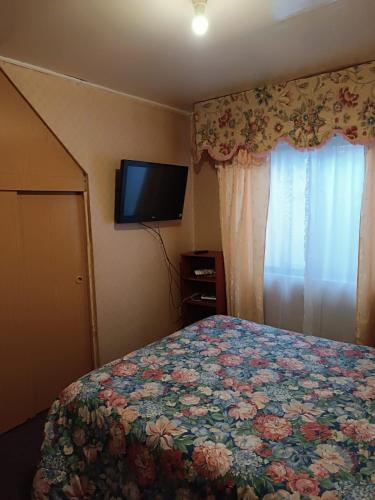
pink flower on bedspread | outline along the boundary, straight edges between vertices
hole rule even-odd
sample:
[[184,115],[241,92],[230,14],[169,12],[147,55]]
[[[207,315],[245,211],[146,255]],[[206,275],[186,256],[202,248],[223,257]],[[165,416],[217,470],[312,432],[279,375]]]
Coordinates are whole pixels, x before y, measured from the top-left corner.
[[200,397],[196,395],[192,394],[185,394],[179,398],[180,402],[184,405],[197,405],[200,401]]
[[222,381],[222,385],[225,387],[230,388],[235,387],[238,383],[239,382],[235,379],[231,377],[227,377]]
[[349,471],[353,468],[353,464],[352,457],[347,451],[342,449],[338,446],[330,444],[318,444],[315,450],[315,454],[320,457],[319,459],[314,461],[314,462],[309,469],[313,471],[315,467],[319,467],[324,468],[332,474],[338,473],[340,470],[344,470]]
[[322,424],[315,422],[308,422],[301,425],[300,430],[302,435],[308,440],[317,440],[315,439],[324,440],[330,438],[332,434],[332,432],[326,424]]
[[336,349],[327,347],[313,347],[312,350],[312,352],[320,356],[325,357],[335,357],[338,353],[338,351]]
[[256,419],[254,423],[254,427],[264,438],[269,439],[275,441],[279,441],[292,434],[292,426],[288,421],[283,418],[272,415],[259,415]]
[[153,368],[154,369],[148,369],[144,371],[142,375],[142,379],[148,379],[157,380],[161,380],[163,376],[163,374],[162,370]]
[[296,359],[292,358],[285,358],[277,361],[277,364],[281,367],[290,370],[302,370],[306,367],[305,366],[302,362]]
[[194,467],[200,475],[208,479],[212,480],[225,475],[228,471],[232,463],[232,452],[226,448],[224,444],[207,441],[195,447],[192,456]]
[[375,387],[367,385],[365,386],[363,385],[358,388],[358,390],[353,393],[355,397],[356,396],[365,401],[375,398]]
[[143,387],[144,388],[140,389],[141,393],[142,393],[142,397],[155,396],[159,396],[163,393],[163,388],[161,384],[157,382],[146,382]]
[[255,448],[255,453],[260,456],[264,458],[268,457],[272,455],[272,450],[269,446],[269,445],[265,443],[261,443],[260,445]]
[[352,349],[349,348],[344,350],[344,355],[347,357],[357,357],[361,358],[363,354],[359,351],[354,349]]
[[200,407],[194,406],[189,409],[189,413],[193,416],[205,416],[208,412],[208,410],[204,407]]
[[185,429],[179,427],[167,418],[162,416],[155,422],[149,422],[146,424],[147,444],[150,448],[154,448],[159,445],[163,450],[171,449],[173,444],[173,437],[178,436],[184,433]]
[[[151,355],[147,356],[142,356],[140,359],[142,365],[146,366],[149,368],[156,368],[156,367],[164,365],[168,363],[168,361],[161,356]],[[173,344],[178,347],[179,347],[179,344]]]
[[249,419],[254,418],[257,412],[257,408],[254,404],[245,402],[240,402],[235,406],[230,409],[228,413],[229,415],[237,420],[241,420],[243,421]]
[[269,369],[261,369],[257,371],[256,371],[254,375],[251,377],[250,381],[255,385],[261,385],[272,381],[276,381],[277,380],[279,376],[278,376],[277,372]]
[[236,366],[241,364],[243,360],[244,359],[240,356],[232,354],[223,354],[218,357],[219,363],[225,366]]
[[299,382],[300,385],[305,388],[309,389],[313,389],[319,387],[319,383],[315,380],[305,379],[301,379]]
[[269,361],[259,358],[254,358],[249,361],[250,366],[255,367],[263,368],[267,368],[269,365]]
[[178,382],[183,383],[191,383],[197,381],[199,378],[199,374],[196,370],[192,369],[180,368],[182,369],[177,369],[173,371],[171,375],[172,379]]
[[108,405],[112,407],[119,408],[123,408],[127,406],[128,400],[123,396],[114,392],[111,396],[108,401]]
[[201,352],[202,355],[205,356],[217,356],[221,353],[221,349],[220,349],[216,347],[211,347],[202,351]]
[[332,390],[328,389],[315,389],[311,394],[313,398],[322,398],[320,399],[332,397],[334,393]]
[[113,367],[112,370],[113,375],[120,376],[133,376],[138,371],[138,367],[134,363],[122,362]]
[[114,393],[114,390],[109,388],[110,389],[105,389],[101,391],[98,393],[98,397],[103,401],[106,401],[110,399]]
[[341,424],[341,429],[343,433],[350,437],[354,440],[368,442],[375,440],[375,424],[370,423],[367,419],[353,420],[349,419],[344,423]]
[[310,465],[309,468],[312,472],[315,478],[322,478],[328,476],[330,473],[325,466],[325,463],[319,460],[317,460]]
[[284,412],[284,417],[288,419],[297,419],[298,417],[302,417],[302,420],[306,422],[314,422],[317,416],[321,415],[322,411],[321,409],[317,408],[311,403],[304,403],[297,401],[292,401],[289,403],[282,404],[282,408]]
[[215,326],[215,320],[211,319],[205,319],[201,321],[201,325],[206,328],[211,328]]
[[285,481],[291,475],[291,471],[283,462],[279,461],[274,461],[276,462],[273,462],[268,466],[266,470],[266,474],[274,481],[278,483]]
[[261,392],[255,392],[249,395],[250,400],[257,408],[258,409],[262,409],[264,408],[266,403],[270,401],[268,397],[265,393]]
[[314,478],[309,477],[308,473],[302,473],[294,476],[288,483],[288,487],[291,491],[299,493],[307,497],[315,496],[319,495],[319,488],[317,480]]

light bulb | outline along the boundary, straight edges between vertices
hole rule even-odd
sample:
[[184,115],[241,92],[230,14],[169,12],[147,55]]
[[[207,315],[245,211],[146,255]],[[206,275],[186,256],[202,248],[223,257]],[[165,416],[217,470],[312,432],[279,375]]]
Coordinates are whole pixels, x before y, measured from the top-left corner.
[[200,36],[204,35],[207,31],[208,27],[208,21],[206,17],[202,14],[198,14],[193,18],[192,25],[192,29],[195,34],[199,36]]

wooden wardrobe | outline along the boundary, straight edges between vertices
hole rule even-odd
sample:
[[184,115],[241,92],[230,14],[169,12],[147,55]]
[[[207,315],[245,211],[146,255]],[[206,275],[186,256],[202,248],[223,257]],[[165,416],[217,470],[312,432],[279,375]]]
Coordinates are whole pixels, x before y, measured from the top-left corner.
[[86,196],[87,185],[85,173],[4,74],[0,72],[0,328],[0,432],[6,431],[47,408],[66,385],[93,368],[94,364],[92,337],[93,328],[90,289],[87,203]]

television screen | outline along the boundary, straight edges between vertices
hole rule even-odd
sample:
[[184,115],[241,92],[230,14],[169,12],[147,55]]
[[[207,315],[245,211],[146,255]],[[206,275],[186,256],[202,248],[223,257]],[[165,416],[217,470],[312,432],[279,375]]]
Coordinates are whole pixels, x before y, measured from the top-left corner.
[[115,219],[117,223],[174,220],[183,218],[182,217],[188,170],[189,167],[127,160],[121,160],[121,167],[116,176],[116,188]]

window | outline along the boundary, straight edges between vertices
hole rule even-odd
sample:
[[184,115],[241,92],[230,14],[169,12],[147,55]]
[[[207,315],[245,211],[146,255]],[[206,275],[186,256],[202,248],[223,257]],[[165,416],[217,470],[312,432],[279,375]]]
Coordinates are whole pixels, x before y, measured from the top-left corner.
[[354,340],[356,292],[360,215],[364,176],[365,154],[363,146],[350,144],[339,137],[334,137],[322,148],[307,152],[298,151],[282,142],[271,155],[271,184],[266,243],[265,272],[265,306],[266,322],[277,326],[348,341]]

